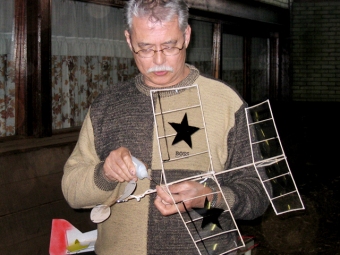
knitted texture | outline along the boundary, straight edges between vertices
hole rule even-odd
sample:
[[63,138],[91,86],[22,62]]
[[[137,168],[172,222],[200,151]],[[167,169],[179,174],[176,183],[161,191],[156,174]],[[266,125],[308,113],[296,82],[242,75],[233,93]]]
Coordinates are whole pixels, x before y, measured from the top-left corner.
[[[123,146],[128,148],[134,156],[140,159],[152,168],[151,174],[154,180],[160,181],[161,172],[154,127],[152,104],[149,93],[151,88],[144,84],[142,79],[139,75],[135,80],[115,85],[104,91],[93,103],[90,110],[90,117],[85,120],[78,144],[70,158],[65,166],[65,177],[63,181],[63,190],[66,198],[70,204],[85,207],[90,207],[103,202],[114,193],[120,194],[125,184],[109,182],[102,173],[102,163],[111,151]],[[118,204],[111,207],[111,217],[106,221],[98,225],[98,237],[96,245],[96,252],[101,255],[122,254],[126,255],[177,254],[199,254],[179,215],[175,214],[167,217],[162,216],[153,204],[154,194],[144,198],[139,202],[132,200],[126,203]],[[251,163],[248,133],[245,120],[244,109],[246,105],[234,90],[225,84],[219,81],[200,76],[198,70],[189,65],[191,71],[188,77],[173,87],[180,87],[197,84],[201,95],[202,105],[214,170],[219,173],[225,169]],[[254,169],[248,168],[220,175],[218,178],[228,203],[235,217],[241,219],[251,219],[259,216],[264,212],[268,205],[265,193]],[[180,180],[185,176],[197,174],[203,172],[199,167],[202,163],[193,161],[182,169],[175,168],[166,170],[167,181]],[[140,194],[153,187],[148,179],[138,180],[136,194]],[[166,100],[169,104],[177,102],[172,98],[183,98],[171,93],[164,93]],[[184,143],[178,143],[179,151],[189,152],[190,148]],[[71,186],[76,181],[86,180],[84,185]],[[87,157],[93,159],[86,167]],[[182,115],[178,114],[178,119],[182,120]],[[77,165],[82,165],[82,169],[77,169]],[[193,148],[198,145],[193,142]],[[91,150],[95,146],[95,153]]]

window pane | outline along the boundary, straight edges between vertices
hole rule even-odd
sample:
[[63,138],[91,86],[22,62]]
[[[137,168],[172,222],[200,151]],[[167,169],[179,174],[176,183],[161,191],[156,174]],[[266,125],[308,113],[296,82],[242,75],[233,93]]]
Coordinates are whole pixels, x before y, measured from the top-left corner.
[[53,129],[57,129],[80,126],[87,112],[89,106],[100,92],[109,85],[117,82],[124,81],[135,76],[138,70],[134,62],[132,54],[125,40],[124,34],[123,11],[122,9],[112,7],[86,3],[77,1],[52,0],[52,101]]
[[270,69],[269,62],[269,38],[258,38],[254,37],[251,41],[251,102],[254,103],[260,102],[269,99],[269,67]]
[[209,22],[200,21],[196,20],[190,20],[189,22],[192,29],[191,39],[189,46],[187,50],[187,57],[186,62],[193,65],[203,73],[207,74],[212,75],[212,59],[213,37],[213,24]]
[[14,0],[0,0],[0,137],[15,135],[15,78],[14,53]]
[[241,95],[243,95],[243,89],[244,79],[243,72],[244,74],[243,53],[243,38],[242,36],[227,34],[223,34],[222,37],[222,80],[226,82],[232,86],[236,88]]

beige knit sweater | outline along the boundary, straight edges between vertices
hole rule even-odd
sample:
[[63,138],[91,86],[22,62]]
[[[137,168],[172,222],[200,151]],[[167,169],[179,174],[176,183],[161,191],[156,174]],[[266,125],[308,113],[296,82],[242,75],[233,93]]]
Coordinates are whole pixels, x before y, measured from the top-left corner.
[[[122,146],[129,148],[132,154],[151,166],[153,179],[160,181],[161,171],[161,163],[153,116],[151,100],[149,94],[150,88],[143,84],[140,75],[135,80],[109,88],[96,99],[85,119],[75,149],[65,165],[62,183],[62,192],[72,208],[91,208],[123,193],[126,184],[120,184],[109,182],[102,173],[102,163],[110,151]],[[126,255],[161,254],[199,254],[193,243],[179,216],[175,215],[164,217],[153,206],[153,194],[139,201],[133,200],[112,206],[110,219],[98,225],[98,237],[96,245],[96,253],[102,255],[122,254]],[[181,87],[197,84],[199,89],[213,166],[216,172],[250,163],[251,161],[247,129],[245,123],[244,109],[246,105],[234,90],[222,82],[199,75],[198,70],[190,65],[191,73],[183,82],[175,86]],[[219,181],[228,203],[231,208],[235,218],[244,219],[252,219],[261,215],[268,206],[268,201],[254,169],[245,168],[227,175],[222,175]],[[167,181],[173,181],[189,175],[191,170],[193,174],[206,171],[206,163],[194,157],[179,168],[175,164],[166,171]],[[192,149],[183,141],[173,145],[169,145],[175,152],[190,153],[195,150],[206,147],[205,139],[195,139],[194,135],[201,136],[198,132],[192,136]],[[170,108],[174,105],[196,99],[184,93],[177,93],[162,99],[162,107]],[[202,115],[188,111],[189,125],[202,127]],[[147,179],[138,180],[136,194],[140,194],[154,185]],[[174,122],[180,122],[184,116],[182,111],[171,116]],[[159,130],[172,129],[168,126]],[[164,122],[165,126],[171,120]]]

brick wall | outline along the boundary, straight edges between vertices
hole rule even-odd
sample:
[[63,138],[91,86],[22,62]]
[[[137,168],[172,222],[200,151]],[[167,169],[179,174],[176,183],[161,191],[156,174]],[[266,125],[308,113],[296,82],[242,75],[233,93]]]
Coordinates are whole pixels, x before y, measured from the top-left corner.
[[295,0],[292,5],[292,19],[291,29],[292,49],[291,56],[292,78],[292,88],[291,92],[293,101],[319,101],[340,102],[340,6],[340,1],[300,0]]

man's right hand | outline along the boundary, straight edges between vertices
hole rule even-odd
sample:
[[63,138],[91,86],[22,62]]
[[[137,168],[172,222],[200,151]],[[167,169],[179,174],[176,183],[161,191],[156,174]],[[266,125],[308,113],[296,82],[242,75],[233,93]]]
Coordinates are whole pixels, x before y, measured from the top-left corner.
[[117,149],[112,151],[111,151],[109,155],[105,160],[103,168],[105,176],[110,180],[114,181],[123,182],[130,182],[128,181],[133,180],[137,181],[138,179],[136,176],[136,170],[134,165],[132,161],[131,153],[128,149],[124,147],[121,147]]

